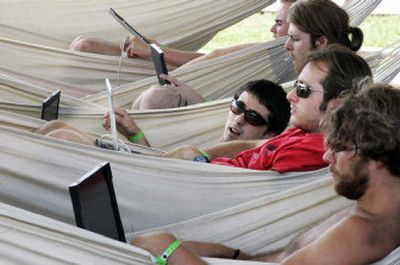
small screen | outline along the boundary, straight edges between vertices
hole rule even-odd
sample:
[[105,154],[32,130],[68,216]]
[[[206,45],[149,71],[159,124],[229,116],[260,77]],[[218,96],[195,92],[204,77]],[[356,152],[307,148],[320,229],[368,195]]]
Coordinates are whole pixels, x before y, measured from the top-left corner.
[[75,183],[70,186],[71,197],[74,205],[75,216],[77,225],[88,230],[125,242],[124,234],[113,187],[112,188],[111,176],[107,176],[111,172],[108,163],[96,170],[90,172]]
[[57,91],[51,95],[46,99],[43,101],[42,106],[41,119],[47,121],[56,120],[58,119],[59,107],[60,97],[61,91]]

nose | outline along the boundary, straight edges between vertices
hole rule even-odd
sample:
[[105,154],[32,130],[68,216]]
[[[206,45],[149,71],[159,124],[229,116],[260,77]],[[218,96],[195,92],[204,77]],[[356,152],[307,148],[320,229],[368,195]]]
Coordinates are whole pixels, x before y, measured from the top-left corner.
[[286,50],[291,51],[293,50],[293,42],[291,38],[289,37],[285,43],[285,46],[284,46]]
[[329,147],[325,153],[324,152],[323,159],[324,161],[330,164],[333,164],[334,163],[334,159],[335,159],[333,154],[330,148]]
[[296,94],[295,89],[292,89],[287,95],[287,97],[288,101],[293,102],[299,101],[298,100],[298,98]]
[[236,115],[235,120],[237,124],[244,124],[245,122],[244,115],[246,114],[242,113],[238,115]]
[[276,32],[276,24],[272,24],[274,25],[270,28],[270,32],[275,34]]

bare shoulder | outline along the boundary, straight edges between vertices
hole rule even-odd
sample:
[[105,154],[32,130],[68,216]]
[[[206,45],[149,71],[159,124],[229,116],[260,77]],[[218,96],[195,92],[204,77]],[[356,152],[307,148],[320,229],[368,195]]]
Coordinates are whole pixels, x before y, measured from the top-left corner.
[[319,238],[304,248],[296,252],[285,260],[282,264],[367,264],[373,262],[382,258],[398,245],[398,227],[392,225],[384,220],[368,218],[353,214],[347,217],[327,231]]

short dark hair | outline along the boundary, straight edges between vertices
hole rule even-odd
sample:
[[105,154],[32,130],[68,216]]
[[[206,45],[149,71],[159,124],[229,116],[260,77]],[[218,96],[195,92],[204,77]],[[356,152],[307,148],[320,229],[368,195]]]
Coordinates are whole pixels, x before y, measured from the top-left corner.
[[267,118],[268,126],[267,132],[272,132],[278,135],[285,130],[288,124],[290,117],[290,105],[286,97],[287,95],[283,88],[279,85],[271,81],[262,79],[248,82],[242,87],[236,95],[239,96],[242,92],[246,91],[256,97],[259,102],[267,108],[270,114]]
[[356,95],[352,94],[347,95],[343,105],[335,111],[324,118],[322,122],[322,127],[326,135],[327,144],[333,149],[340,150],[341,147],[345,147],[350,145],[355,147],[357,153],[363,157],[382,162],[393,175],[400,176],[400,95],[400,91],[387,84],[375,84],[364,88]]
[[292,23],[302,31],[311,35],[311,45],[315,48],[316,41],[319,37],[324,36],[328,39],[328,44],[341,44],[355,51],[359,50],[363,42],[363,33],[361,29],[357,27],[351,27],[349,24],[349,17],[346,11],[330,0],[300,0],[291,6],[288,17],[288,22]]
[[364,59],[348,48],[341,45],[330,45],[326,48],[321,50],[314,51],[308,54],[301,63],[300,67],[298,70],[303,68],[308,63],[312,63],[319,67],[319,63],[328,68],[327,76],[321,83],[324,89],[323,100],[320,106],[321,112],[325,112],[329,101],[339,97],[345,91],[359,87],[354,85],[368,78],[372,80],[372,73],[368,64]]

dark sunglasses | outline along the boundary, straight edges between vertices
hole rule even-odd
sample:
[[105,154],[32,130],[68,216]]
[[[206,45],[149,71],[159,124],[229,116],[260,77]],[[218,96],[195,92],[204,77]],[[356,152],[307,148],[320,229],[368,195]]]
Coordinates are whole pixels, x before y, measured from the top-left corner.
[[244,113],[244,120],[251,125],[256,126],[262,126],[268,124],[268,122],[257,112],[253,110],[246,110],[246,105],[241,101],[236,98],[233,98],[231,102],[230,109],[235,115],[239,115],[243,113]]
[[324,93],[324,91],[312,89],[311,87],[304,84],[305,83],[300,83],[297,79],[294,84],[294,87],[296,91],[296,95],[301,98],[308,98],[313,90],[319,92]]

